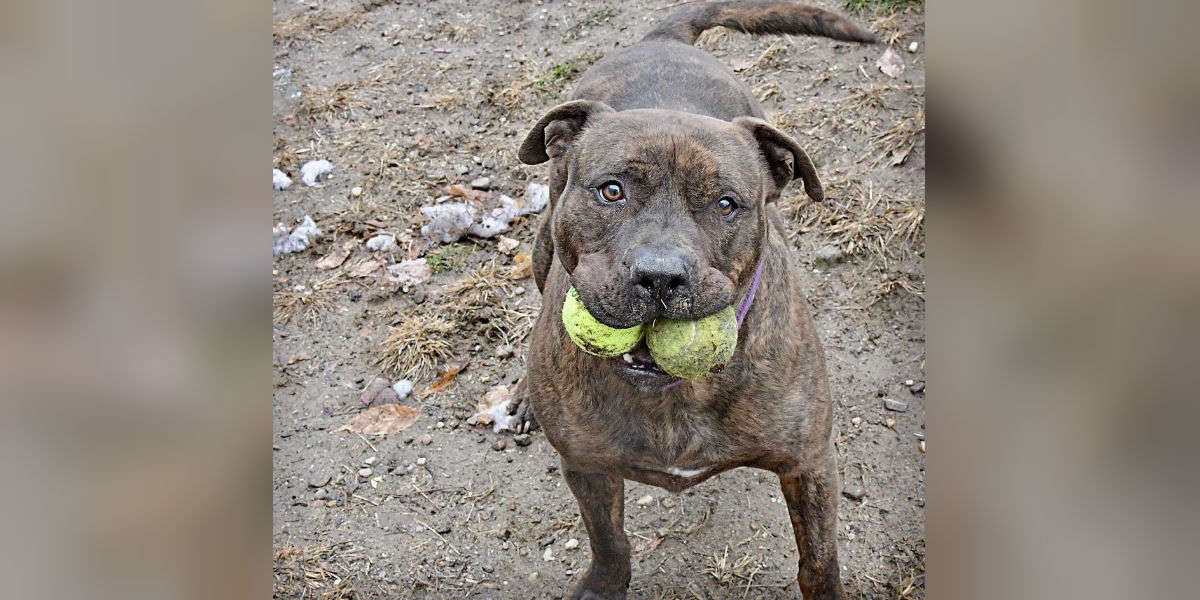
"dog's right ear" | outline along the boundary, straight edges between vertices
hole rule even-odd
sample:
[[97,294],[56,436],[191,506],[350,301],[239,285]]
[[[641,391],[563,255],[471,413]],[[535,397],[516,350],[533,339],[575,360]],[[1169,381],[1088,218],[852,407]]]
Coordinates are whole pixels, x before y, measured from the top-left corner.
[[590,119],[599,114],[614,111],[606,103],[584,100],[576,100],[558,105],[541,118],[529,133],[519,149],[518,156],[523,163],[532,165],[542,163],[565,152]]

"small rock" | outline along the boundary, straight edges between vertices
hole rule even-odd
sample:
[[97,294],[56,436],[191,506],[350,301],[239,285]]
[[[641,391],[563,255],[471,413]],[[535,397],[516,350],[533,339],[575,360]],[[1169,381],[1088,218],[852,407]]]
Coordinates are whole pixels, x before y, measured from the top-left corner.
[[543,554],[543,560],[548,562],[554,560],[552,547],[547,547]]
[[920,440],[919,443],[919,449],[922,454],[926,453],[926,441],[924,440]]
[[325,475],[323,478],[321,477],[308,481],[308,487],[318,488],[323,487],[329,484],[332,479],[331,475]]
[[889,417],[885,421],[885,425],[890,429],[894,429],[895,424],[895,420],[894,419]]
[[314,499],[320,500],[325,498],[328,494],[327,488],[319,488],[314,495]]
[[423,466],[427,464],[427,459],[424,457],[418,457],[415,463],[419,466]]
[[373,474],[373,469],[365,467],[359,470],[358,473],[359,477],[368,478]]
[[503,359],[510,357],[514,354],[514,349],[511,345],[505,344],[496,348],[494,352],[495,357]]
[[480,177],[471,181],[469,185],[471,188],[479,190],[489,190],[491,187],[491,181],[489,177]]
[[359,186],[356,186],[351,189],[351,196],[356,198],[361,196],[363,192],[363,188]]
[[494,442],[492,446],[493,450],[498,451],[503,451],[506,447],[506,443],[504,439],[499,439]]
[[306,186],[314,186],[320,181],[324,180],[333,169],[333,165],[330,161],[321,159],[307,162],[301,168],[301,179]]
[[840,262],[844,257],[842,251],[834,245],[826,245],[821,247],[815,252],[814,257],[817,264],[831,265]]
[[857,426],[861,425],[862,421],[861,417],[856,416],[851,419],[851,421],[852,425]]
[[388,379],[381,377],[375,377],[361,394],[360,399],[363,404],[369,406],[376,404],[383,404],[383,402],[376,402],[381,391],[389,387],[390,383]]
[[670,498],[665,498],[660,502],[664,508],[670,509],[675,507],[675,501]]
[[651,495],[645,495],[637,500],[637,504],[640,506],[646,506],[652,504],[654,501],[654,497]]
[[436,529],[437,533],[443,535],[451,533],[453,527],[449,524],[443,524]]
[[433,440],[432,435],[426,434],[419,438],[418,442],[424,445],[428,445],[432,444]]
[[579,540],[575,538],[571,538],[565,542],[564,547],[567,550],[571,550],[577,548],[580,544]]
[[922,394],[925,390],[925,382],[918,381],[913,383],[909,385],[909,389],[912,394]]
[[467,166],[463,165],[457,165],[454,170],[457,175],[463,175],[467,174],[470,170]]
[[407,398],[411,393],[414,388],[414,384],[411,380],[404,379],[397,381],[393,384],[392,388],[400,400]]
[[913,53],[917,52],[917,51],[919,47],[919,43],[915,41],[914,41],[909,44],[907,48],[908,52]]
[[885,409],[897,412],[906,412],[908,409],[908,405],[904,402],[888,398],[885,398],[883,402]]
[[539,577],[539,573],[537,572],[533,572],[528,575],[528,581],[533,582],[537,581]]
[[525,447],[529,446],[532,442],[530,435],[526,433],[518,434],[513,436],[514,443],[518,446]]
[[378,458],[375,456],[370,456],[363,460],[362,464],[368,466],[372,466],[377,462]]
[[914,380],[910,379],[906,380],[905,379],[904,385],[908,386],[912,386],[914,384]]
[[856,486],[850,486],[842,490],[842,494],[848,498],[857,501],[862,500],[867,495],[866,492],[863,488]]

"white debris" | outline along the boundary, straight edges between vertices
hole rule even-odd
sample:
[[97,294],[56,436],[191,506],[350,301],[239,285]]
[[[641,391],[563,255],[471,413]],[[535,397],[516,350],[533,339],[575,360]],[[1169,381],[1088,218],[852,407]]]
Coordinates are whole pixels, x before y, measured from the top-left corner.
[[395,382],[392,386],[393,391],[395,392],[400,400],[403,400],[409,396],[414,388],[414,383],[410,380],[406,379],[402,379]]
[[287,226],[281,223],[276,225],[273,229],[273,254],[295,253],[306,249],[321,236],[321,232],[309,214],[305,216],[302,223],[289,233]]
[[469,227],[468,232],[472,235],[482,238],[490,238],[504,232],[508,231],[511,218],[507,221],[493,216],[484,216],[478,223],[474,223]]
[[273,189],[277,191],[286,190],[292,183],[292,179],[284,172],[278,169],[273,169]]
[[421,208],[422,213],[429,217],[430,222],[422,227],[421,231],[426,237],[446,243],[454,242],[468,234],[482,238],[491,238],[509,230],[513,221],[517,218],[542,211],[549,202],[549,189],[547,185],[531,182],[527,188],[526,199],[517,200],[505,195],[499,197],[500,206],[480,217],[474,207],[466,203],[458,202],[438,204]]
[[527,187],[526,193],[528,201],[532,209],[532,212],[539,212],[549,203],[549,189],[548,185],[534,182],[530,182]]
[[448,243],[456,241],[468,232],[475,220],[475,210],[463,202],[455,202],[423,207],[419,210],[431,221],[421,227],[421,233],[426,237]]
[[570,538],[564,545],[564,549],[571,550],[577,548],[580,544],[579,540],[575,538]]
[[391,252],[397,248],[396,239],[394,235],[389,233],[382,233],[374,236],[367,240],[366,245],[366,249],[374,251]]
[[915,41],[914,41],[909,44],[908,48],[908,52],[913,53],[917,52],[917,51],[919,47],[919,43]]
[[320,181],[324,179],[333,169],[333,165],[330,161],[322,159],[307,162],[301,168],[301,177],[304,184],[308,186],[314,186]]
[[899,77],[905,69],[905,65],[903,59],[894,49],[889,47],[878,60],[876,64],[880,71],[892,78]]

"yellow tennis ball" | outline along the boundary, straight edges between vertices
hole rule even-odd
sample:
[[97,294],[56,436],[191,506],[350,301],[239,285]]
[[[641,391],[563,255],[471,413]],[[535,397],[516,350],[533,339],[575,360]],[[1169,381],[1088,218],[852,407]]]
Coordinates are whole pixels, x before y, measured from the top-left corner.
[[607,358],[618,356],[633,349],[640,342],[646,326],[640,324],[634,327],[621,329],[610,327],[596,320],[587,310],[582,302],[576,289],[572,286],[568,292],[562,308],[562,320],[567,333],[574,343],[587,353],[597,356]]
[[690,379],[707,376],[715,369],[724,366],[732,356],[737,344],[738,326],[735,309],[731,305],[719,312],[699,320],[685,321],[658,319],[651,324],[647,333],[647,345],[655,361],[664,371],[679,378]]

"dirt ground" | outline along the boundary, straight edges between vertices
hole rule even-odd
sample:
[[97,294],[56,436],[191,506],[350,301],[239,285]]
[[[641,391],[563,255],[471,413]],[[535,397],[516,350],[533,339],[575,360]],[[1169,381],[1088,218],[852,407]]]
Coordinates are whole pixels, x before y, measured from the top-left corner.
[[[520,266],[534,238],[531,219],[518,220],[505,235],[521,243],[510,255],[493,239],[466,238],[453,244],[422,243],[420,206],[435,204],[446,186],[488,176],[493,193],[523,198],[528,181],[546,182],[545,168],[523,166],[515,157],[516,146],[541,113],[556,103],[578,73],[609,50],[634,43],[674,2],[276,0],[274,4],[274,164],[296,180],[288,190],[274,192],[274,220],[292,227],[311,214],[324,234],[312,248],[274,260],[274,596],[283,598],[560,598],[588,563],[587,538],[553,450],[538,430],[523,447],[507,433],[465,423],[482,397],[497,384],[512,387],[524,372],[525,335],[540,303],[535,284]],[[837,447],[842,477],[839,538],[844,580],[853,598],[924,598],[924,15],[920,3],[813,2],[855,16],[884,40],[873,48],[815,38],[753,37],[723,30],[707,31],[698,44],[735,69],[763,101],[770,119],[794,135],[812,156],[826,185],[827,202],[814,206],[796,185],[782,199],[807,269],[810,304],[825,347],[836,409]],[[677,495],[629,481],[625,526],[635,548],[630,598],[798,598],[794,538],[774,475],[740,468]],[[415,380],[416,391],[401,403],[420,409],[420,417],[404,432],[367,437],[338,428],[365,409],[358,395],[378,375]],[[404,288],[386,283],[379,266],[422,257],[433,270],[431,280]],[[317,158],[334,164],[330,178],[314,188],[300,183],[300,165]],[[880,72],[875,63],[890,45],[907,66],[895,79]],[[427,394],[440,368],[455,361],[468,365],[448,387]],[[362,242],[378,232],[398,234],[397,251],[370,253]],[[338,267],[318,270],[317,262],[349,242],[350,256]],[[903,411],[885,409],[885,398],[907,405]],[[843,259],[816,260],[821,248]]]

